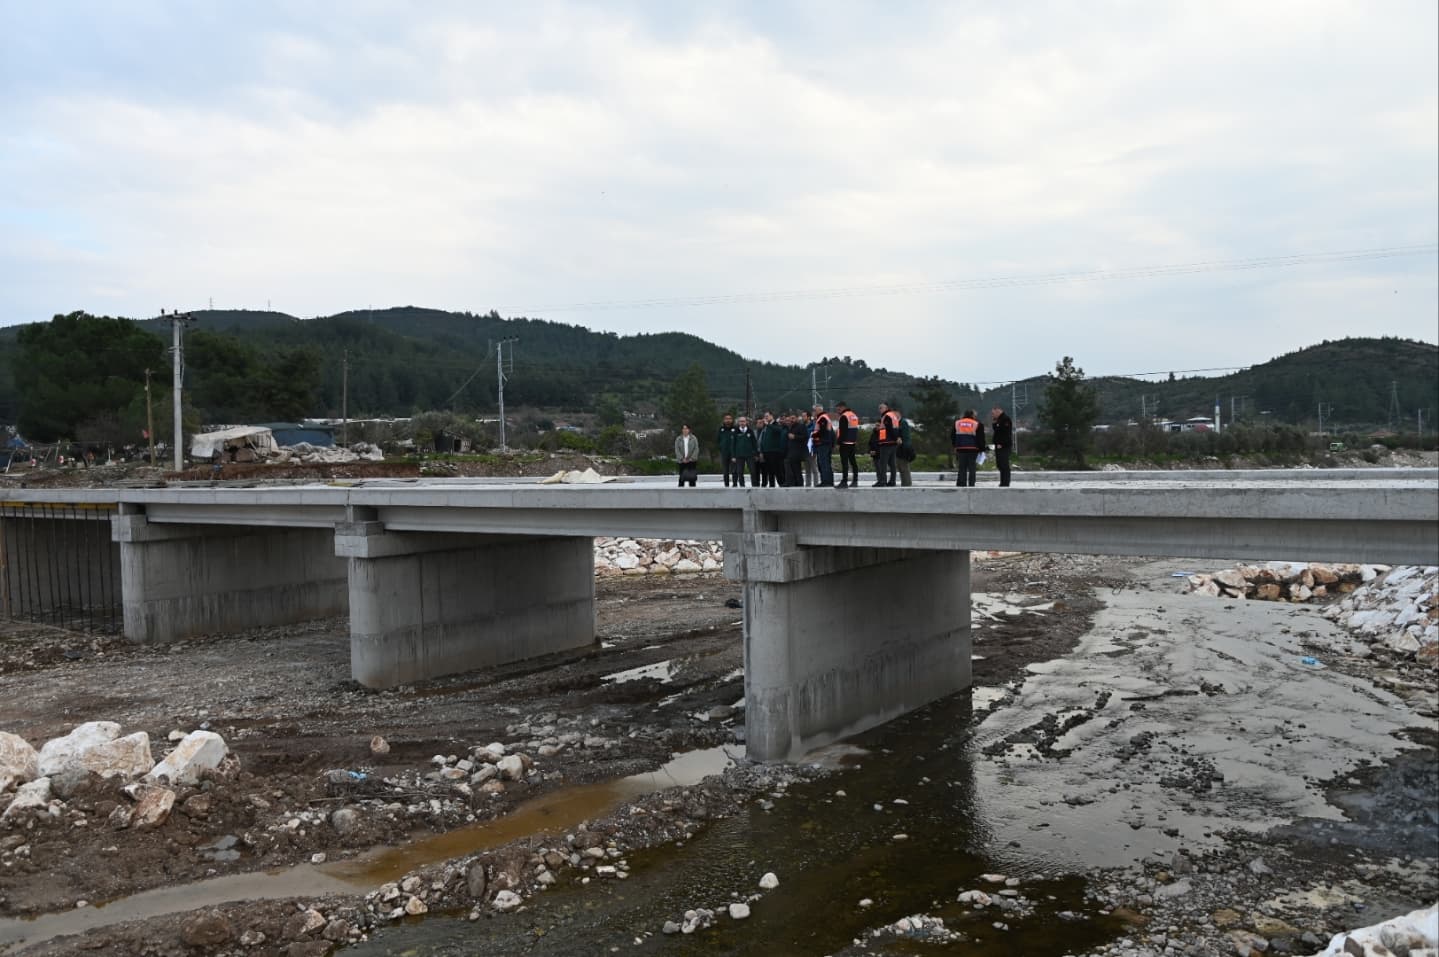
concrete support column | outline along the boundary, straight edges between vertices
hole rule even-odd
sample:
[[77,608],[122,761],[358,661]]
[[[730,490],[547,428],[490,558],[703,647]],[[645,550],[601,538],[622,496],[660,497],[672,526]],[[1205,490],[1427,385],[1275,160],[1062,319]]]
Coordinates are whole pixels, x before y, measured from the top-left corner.
[[277,625],[345,614],[347,596],[345,563],[335,556],[331,529],[154,524],[130,505],[112,520],[112,536],[120,546],[120,557],[124,635],[138,642],[166,642],[209,633],[238,631],[253,627]]
[[386,687],[592,645],[595,640],[593,538],[583,537],[534,538],[388,531],[377,521],[354,521],[337,527],[335,553],[349,560],[352,677],[368,687]]
[[813,748],[878,725],[943,696],[967,688],[971,682],[970,577],[969,552],[797,546],[793,534],[754,532],[726,536],[726,576],[745,582],[744,635],[747,752],[751,758],[763,761],[793,760]]

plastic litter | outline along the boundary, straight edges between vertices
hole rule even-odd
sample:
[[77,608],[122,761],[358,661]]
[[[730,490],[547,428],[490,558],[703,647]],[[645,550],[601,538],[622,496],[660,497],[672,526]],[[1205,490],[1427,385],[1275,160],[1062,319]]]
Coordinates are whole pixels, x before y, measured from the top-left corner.
[[1320,662],[1313,656],[1305,656],[1301,658],[1301,663],[1307,666],[1316,667],[1320,666]]

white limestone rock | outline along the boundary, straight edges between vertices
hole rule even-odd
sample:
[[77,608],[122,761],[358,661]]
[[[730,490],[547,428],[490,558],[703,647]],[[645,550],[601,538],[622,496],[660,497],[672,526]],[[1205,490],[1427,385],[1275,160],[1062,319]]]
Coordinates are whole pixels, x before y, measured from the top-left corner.
[[118,723],[109,721],[95,721],[81,724],[65,735],[46,742],[41,748],[38,755],[38,775],[47,776],[73,766],[81,766],[80,755],[87,751],[113,741],[119,737],[121,727]]
[[200,730],[192,732],[168,755],[154,766],[146,776],[146,780],[157,781],[164,777],[172,784],[196,784],[202,771],[216,768],[230,754],[223,738],[214,732]]
[[10,820],[26,811],[42,811],[47,809],[51,800],[51,783],[49,777],[40,777],[19,787],[14,798],[0,816],[0,820]]
[[508,890],[500,890],[496,895],[492,902],[492,906],[497,910],[504,912],[512,910],[518,907],[522,903],[522,899],[515,892]]
[[767,890],[774,889],[779,886],[779,880],[776,874],[772,872],[767,872],[760,878],[758,886],[762,889]]
[[33,780],[39,775],[38,753],[25,739],[8,732],[0,732],[0,794],[8,791],[14,786]]

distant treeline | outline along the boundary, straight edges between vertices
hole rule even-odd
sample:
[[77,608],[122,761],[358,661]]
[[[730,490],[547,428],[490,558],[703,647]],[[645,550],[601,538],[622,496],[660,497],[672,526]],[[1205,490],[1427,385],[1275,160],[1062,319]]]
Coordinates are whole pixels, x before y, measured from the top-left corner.
[[[429,410],[474,417],[494,414],[497,405],[495,343],[506,339],[506,407],[592,412],[605,403],[630,414],[661,415],[672,384],[694,365],[702,370],[710,397],[718,410],[801,408],[810,405],[812,385],[827,406],[841,398],[868,415],[881,400],[906,407],[942,391],[960,405],[984,409],[1019,398],[1018,422],[1033,421],[1047,381],[1043,374],[994,390],[869,366],[861,356],[817,356],[790,366],[756,361],[684,332],[621,336],[558,322],[402,307],[302,320],[278,312],[196,311],[186,337],[186,418],[196,424],[292,420],[303,417],[407,416]],[[1349,428],[1414,427],[1420,409],[1428,426],[1439,411],[1439,348],[1393,337],[1325,342],[1228,376],[1088,379],[1098,398],[1100,422],[1121,424],[1144,414],[1176,420],[1211,414],[1217,400],[1225,419],[1313,427],[1322,408],[1329,423]],[[151,402],[158,419],[168,423],[170,326],[162,319],[130,321],[73,313],[45,323],[0,330],[0,422],[16,423],[27,437],[139,441],[145,418],[145,369],[151,369]],[[1036,357],[1036,368],[1048,367],[1056,357]]]

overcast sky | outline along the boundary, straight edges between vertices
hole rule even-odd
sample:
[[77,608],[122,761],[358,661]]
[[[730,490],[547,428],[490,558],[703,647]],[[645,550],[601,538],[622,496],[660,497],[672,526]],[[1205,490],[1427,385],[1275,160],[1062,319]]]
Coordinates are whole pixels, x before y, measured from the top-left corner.
[[[1247,366],[1322,340],[1362,334],[1439,339],[1439,24],[1434,0],[991,3],[685,3],[272,2],[0,0],[0,324],[41,321],[66,310],[148,317],[163,307],[273,308],[301,316],[399,304],[543,317],[618,332],[688,330],[758,359],[799,363],[846,353],[889,368],[977,382],[1040,374],[1068,353],[1091,374]],[[1246,270],[1224,263],[1301,256],[1294,265]],[[1098,271],[1103,278],[1033,285],[1028,278]],[[1155,274],[1145,268],[1219,262],[1220,266]]]

